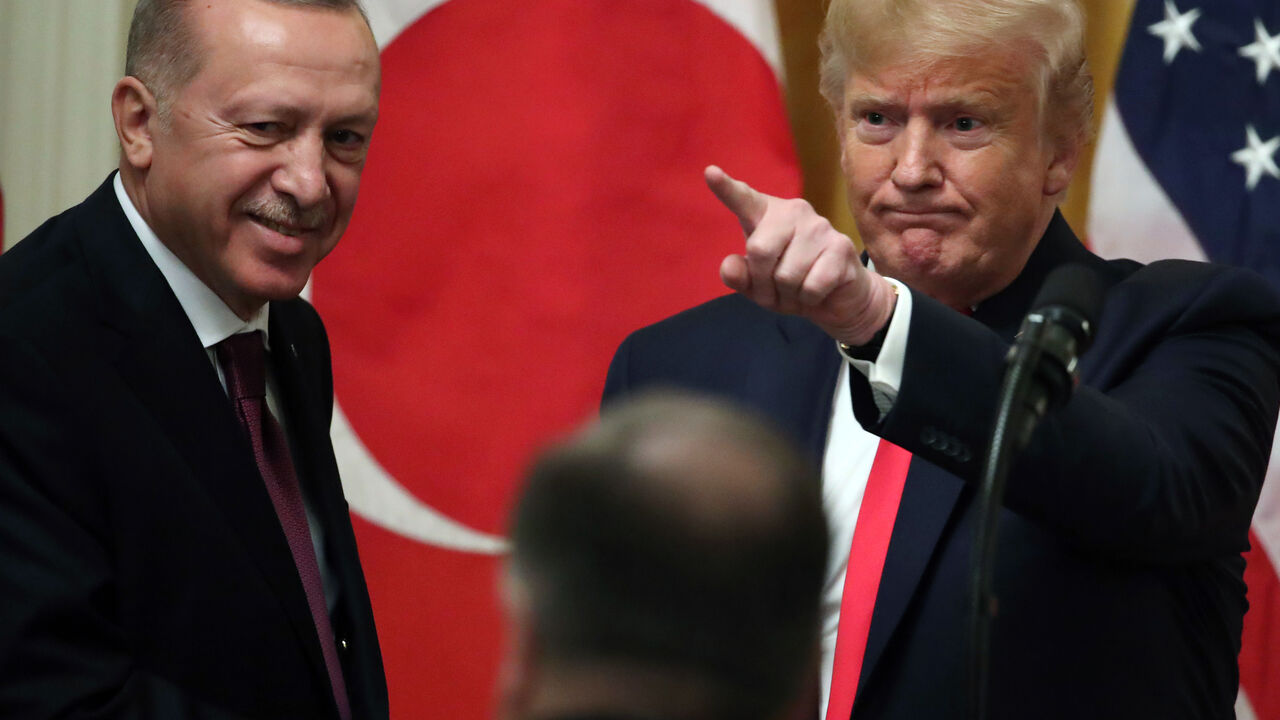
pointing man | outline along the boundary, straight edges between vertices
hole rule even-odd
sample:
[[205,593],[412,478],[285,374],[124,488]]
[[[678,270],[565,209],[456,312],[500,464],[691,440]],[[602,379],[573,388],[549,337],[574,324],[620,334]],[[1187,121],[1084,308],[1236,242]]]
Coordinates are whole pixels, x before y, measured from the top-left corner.
[[805,441],[823,466],[824,502],[834,535],[824,604],[823,679],[825,718],[960,718],[966,706],[966,611],[976,482],[999,388],[1004,356],[1038,289],[1052,268],[1074,261],[1094,269],[1108,290],[1097,337],[1081,366],[1081,383],[1066,406],[1043,422],[1009,477],[994,578],[999,607],[992,637],[990,711],[995,718],[1232,718],[1244,600],[1242,554],[1266,465],[1280,397],[1280,300],[1252,273],[1196,263],[1105,261],[1088,252],[1057,211],[1089,129],[1092,89],[1084,57],[1083,17],[1073,0],[832,0],[823,31],[822,88],[834,111],[850,205],[871,262],[864,268],[849,241],[802,201],[770,197],[712,167],[705,179],[747,232],[746,251],[726,259],[719,270],[732,294],[636,333],[620,347],[608,375],[606,399],[652,384],[683,386],[735,397],[760,408]]

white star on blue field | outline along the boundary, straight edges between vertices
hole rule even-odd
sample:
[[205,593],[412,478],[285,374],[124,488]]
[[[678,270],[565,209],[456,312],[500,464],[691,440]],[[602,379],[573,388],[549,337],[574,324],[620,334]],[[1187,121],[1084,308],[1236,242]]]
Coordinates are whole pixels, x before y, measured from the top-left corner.
[[1280,149],[1280,3],[1275,0],[1138,0],[1115,86],[1115,106],[1138,154],[1212,260],[1251,267],[1265,274],[1280,288],[1280,167],[1276,157]]

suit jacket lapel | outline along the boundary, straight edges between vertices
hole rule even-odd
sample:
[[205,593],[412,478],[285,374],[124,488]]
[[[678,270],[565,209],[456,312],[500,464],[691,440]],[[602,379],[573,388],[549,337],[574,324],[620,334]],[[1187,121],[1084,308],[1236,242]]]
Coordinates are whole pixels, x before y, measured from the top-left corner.
[[901,621],[965,487],[963,481],[929,462],[913,456],[894,525],[877,594],[854,706],[856,711],[862,691]]
[[85,202],[92,207],[79,231],[87,265],[102,298],[103,323],[118,330],[119,345],[105,350],[122,378],[155,420],[157,432],[168,440],[186,462],[192,477],[220,512],[279,599],[318,675],[328,682],[314,626],[292,556],[268,494],[253,459],[252,451],[204,348],[167,282],[141,245],[120,208],[109,180]]
[[276,370],[282,408],[290,420],[293,455],[304,489],[323,532],[328,568],[342,590],[332,616],[335,638],[352,643],[341,653],[348,692],[355,714],[374,717],[387,715],[384,673],[367,589],[329,435],[333,396],[329,357],[322,352],[327,348],[323,332],[311,311],[300,302],[273,303],[271,313],[272,360]]
[[[971,495],[962,480],[926,460],[914,456],[911,463],[894,527],[876,600],[855,702],[855,712],[863,690],[899,625],[956,508]],[[1080,243],[1060,213],[1056,212],[1048,228],[1020,274],[1008,287],[979,305],[972,317],[994,330],[1008,342],[1012,341],[1044,280],[1055,267],[1070,262],[1079,262],[1098,267],[1104,263]],[[969,538],[957,538],[957,542],[967,542]]]
[[[349,526],[348,506],[343,496],[329,437],[328,408],[320,407],[328,391],[323,385],[324,379],[315,373],[327,370],[329,359],[312,357],[316,350],[315,341],[309,342],[301,336],[301,329],[293,320],[292,307],[285,303],[273,303],[271,315],[271,359],[275,370],[282,410],[288,418],[293,457],[299,480],[322,530],[330,569],[336,574],[344,597],[363,585],[351,582],[349,575],[352,568],[359,572],[357,553]],[[340,629],[335,621],[335,634]]]

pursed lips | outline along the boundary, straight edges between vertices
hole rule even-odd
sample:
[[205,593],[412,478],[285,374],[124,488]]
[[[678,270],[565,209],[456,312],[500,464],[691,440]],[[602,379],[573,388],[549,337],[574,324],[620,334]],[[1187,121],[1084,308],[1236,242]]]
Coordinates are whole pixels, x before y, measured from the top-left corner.
[[958,210],[948,207],[930,207],[918,208],[887,206],[882,208],[882,212],[911,216],[934,216],[958,214]]
[[959,211],[951,207],[928,208],[903,208],[890,206],[881,208],[878,214],[887,222],[891,224],[905,226],[928,226],[942,223],[951,224],[963,219],[964,215]]

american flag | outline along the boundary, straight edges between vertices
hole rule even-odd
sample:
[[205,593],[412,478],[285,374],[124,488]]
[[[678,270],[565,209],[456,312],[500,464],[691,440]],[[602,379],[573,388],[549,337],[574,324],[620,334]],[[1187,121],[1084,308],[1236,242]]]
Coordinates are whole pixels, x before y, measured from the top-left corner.
[[[1280,33],[1280,4],[1274,0],[1137,0],[1112,97],[1108,98],[1093,174],[1088,234],[1092,247],[1102,255],[1147,261],[1170,257],[1208,260],[1254,268],[1280,287]],[[1280,454],[1273,448],[1272,463],[1254,519],[1246,575],[1250,609],[1245,619],[1237,713],[1242,720],[1280,720],[1280,498]]]

